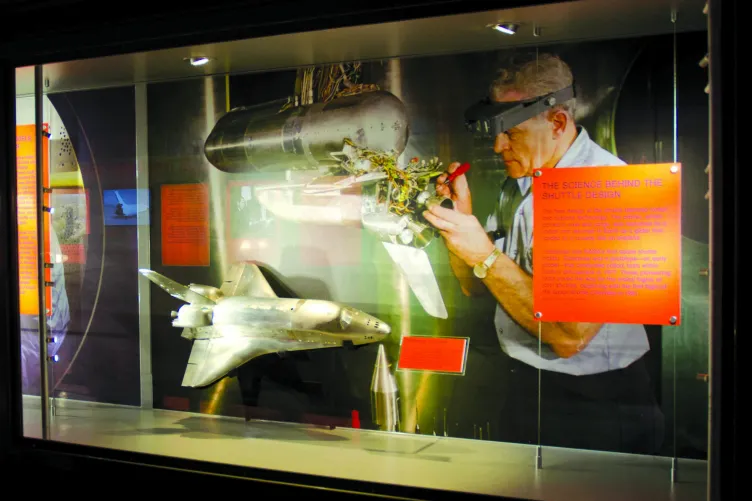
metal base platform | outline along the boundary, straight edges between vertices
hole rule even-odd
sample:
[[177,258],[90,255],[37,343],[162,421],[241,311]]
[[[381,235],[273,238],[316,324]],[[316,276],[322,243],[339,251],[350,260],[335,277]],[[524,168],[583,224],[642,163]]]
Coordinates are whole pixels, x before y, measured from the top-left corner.
[[[536,469],[536,446],[434,436],[395,433],[260,421],[246,422],[242,419],[163,410],[153,410],[56,399],[49,436],[56,441],[213,462],[391,484],[541,500],[616,501],[698,501],[706,499],[707,461],[680,460],[681,470],[677,483],[671,483],[671,458],[543,447],[544,469]],[[24,397],[24,429],[26,437],[41,438],[40,397]]]

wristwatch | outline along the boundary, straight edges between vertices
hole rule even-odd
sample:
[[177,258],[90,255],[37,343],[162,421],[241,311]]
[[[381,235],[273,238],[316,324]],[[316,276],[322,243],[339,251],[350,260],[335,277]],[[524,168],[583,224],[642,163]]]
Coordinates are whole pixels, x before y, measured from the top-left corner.
[[497,258],[501,255],[501,251],[495,247],[494,249],[485,260],[477,264],[473,268],[473,272],[475,276],[481,279],[485,278],[487,274],[489,268],[493,265]]

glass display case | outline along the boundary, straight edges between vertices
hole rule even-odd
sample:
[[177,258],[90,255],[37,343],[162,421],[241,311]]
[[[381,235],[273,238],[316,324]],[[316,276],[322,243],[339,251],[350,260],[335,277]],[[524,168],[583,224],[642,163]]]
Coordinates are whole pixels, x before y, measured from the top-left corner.
[[18,381],[25,439],[201,461],[218,471],[229,466],[377,485],[534,499],[706,499],[708,489],[711,284],[710,86],[707,6],[702,2],[580,0],[234,40],[16,68],[16,244]]

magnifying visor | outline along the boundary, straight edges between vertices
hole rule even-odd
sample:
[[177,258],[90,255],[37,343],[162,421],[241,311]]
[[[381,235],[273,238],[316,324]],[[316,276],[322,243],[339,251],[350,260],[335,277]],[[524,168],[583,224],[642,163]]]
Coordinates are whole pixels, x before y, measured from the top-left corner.
[[555,106],[575,97],[574,85],[571,85],[552,93],[526,100],[507,102],[494,102],[488,97],[465,110],[465,123],[468,130],[479,137],[494,138],[498,135]]

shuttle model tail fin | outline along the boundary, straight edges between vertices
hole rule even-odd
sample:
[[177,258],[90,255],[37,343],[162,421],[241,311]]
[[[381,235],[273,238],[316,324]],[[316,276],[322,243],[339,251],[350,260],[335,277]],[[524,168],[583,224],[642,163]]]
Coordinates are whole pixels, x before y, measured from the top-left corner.
[[140,273],[172,296],[185,302],[197,305],[215,305],[214,301],[192,290],[187,286],[180,284],[169,278],[149,269],[139,269]]

